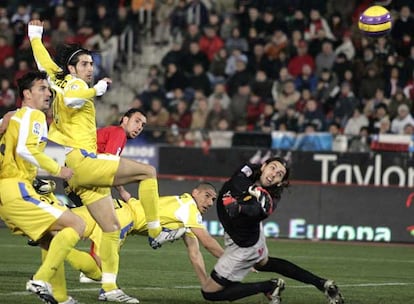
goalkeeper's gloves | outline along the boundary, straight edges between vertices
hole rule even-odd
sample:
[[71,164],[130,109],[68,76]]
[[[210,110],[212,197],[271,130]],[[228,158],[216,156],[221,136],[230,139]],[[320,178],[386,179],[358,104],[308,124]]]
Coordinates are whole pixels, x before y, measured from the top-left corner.
[[236,199],[230,195],[224,195],[222,200],[223,202],[224,207],[229,216],[233,218],[234,217],[238,216],[240,213],[240,206]]
[[32,184],[36,192],[41,195],[46,195],[52,193],[56,188],[56,184],[53,180],[49,180],[36,178],[35,179]]
[[96,96],[101,96],[106,93],[108,87],[108,83],[104,80],[100,80],[94,85],[94,89],[96,90]]
[[28,28],[28,35],[30,40],[34,39],[35,38],[40,38],[41,40],[43,31],[43,26],[34,25],[30,25],[29,23]]
[[273,200],[271,196],[267,190],[261,187],[254,185],[253,185],[248,188],[248,192],[254,197],[258,200],[257,201],[261,207],[263,212],[266,216],[269,216],[273,211]]

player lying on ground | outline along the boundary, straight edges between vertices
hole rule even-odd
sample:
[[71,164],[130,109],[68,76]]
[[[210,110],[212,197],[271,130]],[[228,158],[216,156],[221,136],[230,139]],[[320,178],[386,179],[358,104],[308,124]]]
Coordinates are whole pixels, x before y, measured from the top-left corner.
[[271,157],[262,164],[243,164],[224,184],[219,193],[217,201],[217,213],[225,232],[225,251],[216,264],[206,284],[202,288],[202,295],[206,300],[215,301],[232,301],[263,292],[269,299],[271,304],[279,304],[281,300],[280,294],[285,285],[283,279],[274,279],[262,282],[246,283],[241,282],[252,267],[260,271],[277,273],[289,278],[308,284],[312,284],[326,295],[329,304],[343,304],[343,299],[335,282],[320,277],[286,260],[270,256],[268,250],[263,230],[262,221],[268,217],[275,209],[281,197],[283,190],[289,183],[289,169],[285,160],[278,157]]
[[[178,196],[168,196],[160,197],[160,221],[163,226],[184,233],[183,239],[186,246],[189,258],[202,287],[206,283],[207,277],[203,258],[199,248],[199,241],[214,257],[220,257],[224,251],[220,245],[214,238],[210,236],[202,221],[202,214],[206,212],[213,204],[217,195],[214,186],[208,183],[201,183],[192,190],[191,194],[185,193]],[[93,241],[90,254],[76,249],[71,251],[66,260],[76,269],[84,273],[87,277],[97,281],[101,280],[102,274],[100,267],[100,259],[98,255],[102,231],[88,212],[86,206],[70,209],[87,223],[84,236],[89,238]],[[147,225],[142,205],[140,201],[132,197],[125,189],[120,194],[123,200],[114,200],[116,214],[121,224],[121,233],[119,237],[121,245],[125,240],[127,235],[136,234],[145,234],[147,230]],[[63,268],[63,264],[60,270],[52,281],[55,297],[64,301],[68,299]],[[121,298],[111,298],[103,299],[107,301],[130,303],[138,303],[136,302],[130,302]]]

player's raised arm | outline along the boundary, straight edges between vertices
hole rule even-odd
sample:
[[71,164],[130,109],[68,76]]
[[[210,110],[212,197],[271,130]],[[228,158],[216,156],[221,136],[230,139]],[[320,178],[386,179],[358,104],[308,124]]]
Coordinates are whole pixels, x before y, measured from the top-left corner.
[[48,76],[54,79],[55,75],[61,70],[57,64],[53,61],[50,55],[45,47],[42,42],[43,26],[43,22],[39,20],[30,20],[28,27],[28,34],[32,48],[35,60],[39,70],[47,72]]
[[198,278],[200,282],[201,286],[202,286],[206,283],[207,277],[204,260],[202,255],[199,249],[199,244],[197,238],[189,236],[187,235],[188,234],[184,235],[184,242],[187,248],[188,255],[191,263]]

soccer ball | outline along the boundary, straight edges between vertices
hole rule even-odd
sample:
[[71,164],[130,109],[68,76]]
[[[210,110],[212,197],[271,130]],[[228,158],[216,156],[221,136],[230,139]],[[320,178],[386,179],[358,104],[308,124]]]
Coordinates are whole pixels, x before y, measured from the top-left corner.
[[360,15],[358,25],[359,28],[365,35],[377,37],[380,36],[385,35],[391,31],[392,25],[392,20],[390,12],[385,8],[381,6],[376,5],[368,8]]

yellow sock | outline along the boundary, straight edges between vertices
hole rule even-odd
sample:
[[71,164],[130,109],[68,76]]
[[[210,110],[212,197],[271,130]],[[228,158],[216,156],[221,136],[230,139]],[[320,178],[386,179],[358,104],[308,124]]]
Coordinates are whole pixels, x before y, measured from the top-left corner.
[[71,227],[67,227],[60,231],[52,240],[49,247],[48,253],[45,258],[42,264],[36,273],[32,278],[36,280],[41,280],[49,282],[53,275],[55,274],[59,267],[64,261],[66,257],[72,248],[76,245],[80,238],[77,232]]
[[[59,302],[64,302],[68,299],[66,282],[65,273],[64,263],[61,263],[54,275],[52,277],[49,282],[52,286],[53,294],[54,298]],[[47,251],[42,249],[42,261],[44,261],[46,257],[48,252]]]
[[82,272],[89,278],[96,280],[101,280],[102,276],[101,270],[94,259],[89,253],[75,249],[72,249],[66,258],[66,259],[73,268]]
[[102,267],[102,288],[106,291],[117,289],[116,280],[119,264],[119,238],[120,230],[113,232],[103,232],[99,251],[99,255],[101,259]]
[[146,179],[140,182],[139,188],[138,193],[139,191],[139,198],[142,204],[144,210],[147,223],[148,231],[149,236],[154,238],[161,232],[161,228],[159,219],[158,200],[159,199],[157,179],[153,178],[149,178],[151,179]]

